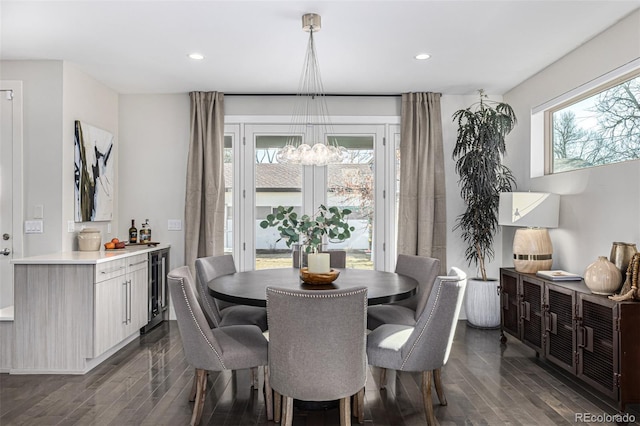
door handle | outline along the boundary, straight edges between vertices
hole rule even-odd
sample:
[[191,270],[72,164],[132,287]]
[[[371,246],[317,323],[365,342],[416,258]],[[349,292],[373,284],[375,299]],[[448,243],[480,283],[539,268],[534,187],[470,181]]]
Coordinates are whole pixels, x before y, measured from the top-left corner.
[[12,251],[8,248],[4,248],[0,253],[1,254],[5,256],[9,256],[11,252]]

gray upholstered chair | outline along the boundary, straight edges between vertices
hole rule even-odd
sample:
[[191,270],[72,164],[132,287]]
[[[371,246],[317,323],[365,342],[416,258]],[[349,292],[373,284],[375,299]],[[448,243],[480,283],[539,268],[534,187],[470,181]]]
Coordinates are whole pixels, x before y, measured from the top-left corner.
[[[367,287],[360,287],[343,290],[289,290],[267,287],[267,304],[269,327],[269,363],[270,381],[277,407],[280,395],[283,399],[282,425],[287,426],[292,425],[293,411],[293,398],[308,401],[326,401],[340,399],[340,425],[350,425],[350,399],[353,394],[362,402],[366,376],[365,333],[367,298]],[[275,414],[277,420],[277,408]]]
[[418,286],[416,294],[411,298],[390,304],[370,306],[367,315],[367,328],[372,331],[383,324],[389,323],[407,325],[414,325],[422,312],[429,296],[432,287],[440,269],[440,259],[411,255],[398,255],[395,273],[408,276],[414,279],[418,282]]
[[[194,425],[200,422],[206,391],[207,371],[248,369],[267,365],[268,353],[268,343],[259,327],[252,325],[238,325],[211,329],[197,300],[197,296],[193,289],[193,279],[188,267],[184,266],[173,270],[167,275],[170,294],[174,307],[186,359],[196,370],[196,395],[191,424]],[[267,417],[272,418],[271,390],[268,381],[268,369],[265,367],[265,403],[267,407]]]
[[398,324],[383,324],[368,334],[367,343],[368,364],[386,369],[415,372],[422,372],[422,389],[426,418],[429,425],[435,425],[435,418],[431,398],[431,382],[433,377],[435,381],[436,392],[442,405],[447,405],[440,377],[440,368],[446,364],[450,351],[466,286],[466,274],[457,268],[452,268],[448,276],[440,276],[436,279],[425,307],[414,326]]
[[[327,250],[322,253],[329,253],[330,257],[330,268],[346,268],[346,251],[342,250]],[[293,268],[300,268],[300,264],[299,251],[294,249],[293,254]],[[303,253],[303,256],[306,256],[306,253]]]
[[266,308],[262,307],[239,305],[230,303],[216,299],[209,293],[208,282],[213,279],[221,276],[236,273],[236,270],[233,256],[229,255],[222,255],[220,256],[213,256],[196,259],[195,263],[197,278],[197,288],[202,304],[204,310],[212,320],[215,327],[221,327],[231,325],[243,325],[248,324],[257,325],[264,332],[267,328]]

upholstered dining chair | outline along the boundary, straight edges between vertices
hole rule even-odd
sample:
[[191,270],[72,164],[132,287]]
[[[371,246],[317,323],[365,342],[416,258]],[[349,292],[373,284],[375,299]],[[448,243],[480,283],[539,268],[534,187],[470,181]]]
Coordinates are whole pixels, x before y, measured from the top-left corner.
[[[279,396],[282,395],[282,426],[291,426],[293,419],[293,398],[308,401],[327,401],[340,399],[340,422],[342,426],[351,424],[350,397],[356,394],[356,400],[363,401],[363,391],[366,377],[365,334],[367,299],[367,287],[358,287],[341,290],[290,290],[267,287],[267,306],[269,326],[269,361],[270,383],[273,390],[277,410]],[[361,403],[356,406],[363,412]],[[273,414],[278,418],[277,411]]]
[[206,393],[207,371],[214,371],[248,369],[265,366],[265,404],[267,408],[267,417],[272,418],[272,393],[270,388],[267,363],[268,357],[268,343],[259,327],[252,325],[236,325],[211,329],[197,300],[197,296],[193,289],[193,278],[188,268],[184,266],[172,270],[167,276],[171,299],[174,307],[186,359],[196,370],[196,395],[191,422],[192,426],[200,423]]
[[432,287],[440,269],[440,259],[411,255],[398,255],[395,272],[398,274],[408,276],[414,279],[418,282],[418,287],[415,295],[411,298],[390,304],[376,305],[370,307],[367,313],[367,329],[373,330],[383,324],[387,323],[409,325],[414,325],[422,312],[429,296]]
[[440,370],[446,363],[448,359],[466,286],[466,274],[454,266],[447,276],[437,276],[425,307],[414,326],[399,324],[384,324],[369,333],[367,339],[367,356],[370,365],[388,369],[422,373],[422,391],[426,420],[429,425],[436,425],[431,396],[431,382],[434,377],[436,389],[441,405],[447,404],[439,374]]
[[216,327],[232,325],[243,325],[247,324],[256,325],[264,332],[267,328],[267,322],[266,309],[262,307],[250,306],[234,304],[216,299],[209,293],[208,282],[215,278],[225,275],[236,273],[235,263],[232,255],[222,255],[199,258],[195,260],[197,279],[197,287],[202,303],[203,308]]
[[[330,268],[346,268],[346,250],[327,250],[322,253],[329,253],[330,257]],[[293,250],[293,268],[300,268],[300,258],[298,250]],[[306,256],[306,253],[303,253],[303,256]]]

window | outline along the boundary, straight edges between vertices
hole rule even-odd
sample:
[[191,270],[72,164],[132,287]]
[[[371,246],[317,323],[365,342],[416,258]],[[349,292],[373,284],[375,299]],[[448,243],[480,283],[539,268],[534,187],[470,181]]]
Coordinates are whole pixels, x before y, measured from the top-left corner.
[[[342,242],[328,242],[327,248],[347,250],[347,267],[388,270],[390,259],[395,250],[395,240],[389,232],[389,220],[393,220],[395,197],[385,195],[394,193],[394,183],[387,180],[388,167],[395,165],[387,160],[393,150],[392,144],[384,144],[391,127],[396,128],[399,117],[360,117],[352,120],[367,123],[370,119],[374,124],[333,124],[332,134],[349,153],[349,160],[343,164],[321,167],[280,164],[275,157],[278,148],[284,145],[290,133],[290,125],[281,124],[272,117],[252,117],[246,122],[247,117],[226,117],[226,134],[232,135],[233,168],[226,171],[227,187],[234,187],[227,197],[234,202],[232,210],[228,205],[227,217],[232,219],[227,236],[239,270],[245,270],[288,267],[292,266],[291,251],[274,228],[262,229],[258,224],[278,205],[293,206],[299,214],[313,214],[319,204],[349,207],[353,212],[348,219],[356,229],[349,240]],[[301,135],[301,140],[306,140],[309,135]]]
[[621,162],[640,158],[640,71],[635,71],[598,85],[547,110],[545,117],[547,132],[546,170],[547,174],[555,173]]

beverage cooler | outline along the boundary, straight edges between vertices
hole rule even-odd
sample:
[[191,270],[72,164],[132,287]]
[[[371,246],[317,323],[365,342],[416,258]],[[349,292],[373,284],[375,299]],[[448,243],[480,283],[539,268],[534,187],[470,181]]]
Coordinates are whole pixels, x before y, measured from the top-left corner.
[[148,324],[141,328],[141,333],[145,333],[159,324],[166,319],[166,315],[168,304],[168,298],[167,275],[169,271],[169,248],[149,252],[149,265],[148,312]]

